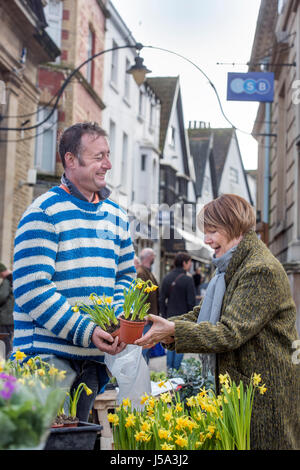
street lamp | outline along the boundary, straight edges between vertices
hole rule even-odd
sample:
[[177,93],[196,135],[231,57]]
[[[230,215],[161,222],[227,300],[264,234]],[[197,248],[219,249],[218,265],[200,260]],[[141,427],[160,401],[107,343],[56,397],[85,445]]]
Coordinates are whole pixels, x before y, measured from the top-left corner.
[[116,50],[127,48],[135,49],[138,51],[138,55],[135,59],[135,64],[126,72],[131,74],[139,87],[145,79],[146,74],[150,72],[144,64],[143,66],[143,59],[139,56],[140,50],[144,47],[141,43],[137,43],[133,45],[116,46],[112,48],[96,53],[90,57],[73,70],[63,83],[57,94],[57,97],[53,106],[51,110],[44,120],[34,125],[28,127],[14,128],[0,127],[0,131],[20,131],[31,130],[36,128],[40,126],[45,122],[52,116],[65,89],[75,74],[85,65],[97,57],[104,54],[108,52],[112,52]]
[[128,70],[125,72],[132,75],[137,85],[140,86],[144,81],[147,73],[151,73],[151,71],[144,65],[143,64],[144,59],[139,56],[141,55],[139,55],[135,57],[135,65],[134,65]]

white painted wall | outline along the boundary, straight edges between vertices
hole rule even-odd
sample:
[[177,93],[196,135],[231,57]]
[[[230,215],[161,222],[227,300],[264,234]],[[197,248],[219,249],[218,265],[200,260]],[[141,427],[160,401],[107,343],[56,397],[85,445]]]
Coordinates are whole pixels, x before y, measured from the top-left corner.
[[245,177],[239,154],[239,149],[235,138],[232,137],[229,147],[228,152],[223,171],[219,187],[219,194],[230,193],[236,194],[244,198],[249,202],[249,197],[245,180]]

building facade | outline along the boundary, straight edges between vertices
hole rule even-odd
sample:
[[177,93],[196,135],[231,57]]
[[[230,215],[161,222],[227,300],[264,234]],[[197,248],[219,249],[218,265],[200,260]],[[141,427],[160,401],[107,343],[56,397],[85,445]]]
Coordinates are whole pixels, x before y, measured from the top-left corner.
[[147,81],[138,86],[131,75],[126,73],[134,63],[137,55],[136,42],[128,28],[111,2],[107,2],[107,8],[110,14],[106,26],[105,48],[113,52],[104,56],[104,77],[103,100],[109,105],[104,109],[102,125],[108,131],[111,149],[112,169],[107,178],[108,186],[112,191],[112,198],[128,211],[130,222],[131,234],[137,256],[143,247],[150,247],[156,252],[156,257],[153,272],[159,279],[160,245],[155,224],[156,213],[158,209],[159,177],[159,143],[160,101]]
[[[0,158],[0,260],[8,266],[12,267],[13,248],[15,232],[21,216],[32,200],[32,187],[28,185],[34,183],[34,150],[36,133],[42,132],[40,128],[33,128],[37,123],[37,108],[40,98],[40,91],[37,86],[38,68],[40,64],[50,61],[54,61],[61,51],[46,32],[47,25],[44,14],[42,1],[21,1],[13,0],[9,2],[0,0],[0,81],[1,85]],[[4,130],[8,128],[13,130]]]
[[[274,73],[275,82],[274,89],[274,102],[269,106],[263,103],[259,105],[256,121],[253,130],[253,135],[257,138],[259,146],[257,181],[257,206],[259,223],[258,227],[273,254],[282,262],[287,272],[290,282],[293,296],[297,306],[298,314],[297,327],[300,332],[300,163],[299,159],[300,151],[300,67],[300,6],[299,1],[293,0],[276,1],[270,0],[262,0],[252,50],[250,62],[250,70],[256,71],[267,70]],[[263,67],[263,63],[270,64]]]
[[194,268],[200,263],[207,263],[211,260],[209,252],[204,245],[203,238],[197,229],[196,220],[197,201],[196,195],[194,162],[190,154],[189,144],[184,122],[183,106],[182,102],[179,77],[152,77],[147,80],[161,101],[160,134],[159,138],[160,160],[160,174],[159,197],[160,211],[159,220],[161,243],[161,265],[160,274],[162,278],[172,267],[175,255],[179,251],[188,251],[192,257]]
[[[56,148],[58,138],[65,128],[77,122],[90,121],[95,121],[102,125],[102,111],[105,107],[102,97],[103,89],[103,74],[104,54],[80,67],[91,56],[104,50],[105,30],[105,25],[108,14],[104,0],[47,0],[44,12],[48,26],[47,30],[52,39],[61,50],[60,56],[54,61],[39,66],[38,85],[41,92],[38,111],[38,119],[42,121],[51,114],[50,118],[42,125],[42,133],[36,136],[35,155],[35,166],[38,175],[37,184],[34,189],[34,198],[46,191],[60,180],[63,170]],[[58,102],[56,103],[57,94],[67,78],[73,71],[76,71],[64,90]]]

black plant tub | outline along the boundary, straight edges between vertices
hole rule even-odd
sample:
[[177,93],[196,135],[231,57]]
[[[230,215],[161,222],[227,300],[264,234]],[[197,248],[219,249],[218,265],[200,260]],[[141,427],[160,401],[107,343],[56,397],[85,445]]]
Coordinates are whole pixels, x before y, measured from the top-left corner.
[[45,444],[44,450],[93,450],[94,448],[97,435],[102,429],[101,425],[85,422],[80,421],[76,427],[63,427],[51,428],[50,433]]

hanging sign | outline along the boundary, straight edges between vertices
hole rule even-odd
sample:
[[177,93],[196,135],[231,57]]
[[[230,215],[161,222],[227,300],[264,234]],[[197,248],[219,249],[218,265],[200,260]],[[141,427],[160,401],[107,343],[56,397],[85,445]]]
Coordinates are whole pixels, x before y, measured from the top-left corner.
[[227,90],[227,100],[244,101],[272,102],[274,98],[274,73],[270,72],[250,72],[248,73],[228,73]]

